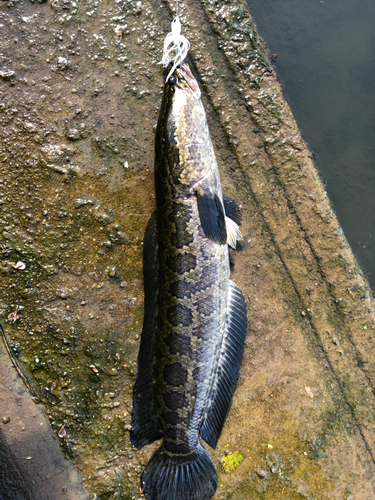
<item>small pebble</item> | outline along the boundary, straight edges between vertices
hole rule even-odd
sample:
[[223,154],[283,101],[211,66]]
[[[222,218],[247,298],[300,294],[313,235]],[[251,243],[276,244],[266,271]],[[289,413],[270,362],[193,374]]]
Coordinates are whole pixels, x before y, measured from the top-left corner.
[[66,436],[66,432],[65,425],[62,425],[62,426],[59,431],[58,434],[58,435],[60,438],[64,438]]
[[4,416],[2,419],[3,424],[6,424],[10,422],[10,417],[8,416]]
[[259,467],[256,469],[256,473],[260,478],[264,479],[268,478],[268,474],[266,470],[261,467]]
[[81,137],[80,131],[77,129],[70,129],[66,132],[66,136],[69,140],[74,141],[76,141],[80,139]]
[[114,267],[110,269],[109,268],[108,275],[110,277],[115,277],[117,273],[117,269]]

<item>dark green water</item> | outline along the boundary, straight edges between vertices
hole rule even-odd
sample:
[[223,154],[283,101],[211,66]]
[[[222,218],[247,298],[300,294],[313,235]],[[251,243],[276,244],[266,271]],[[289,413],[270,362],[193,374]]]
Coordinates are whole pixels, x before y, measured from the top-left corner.
[[260,36],[265,39],[272,54],[277,54],[275,66],[284,88],[284,93],[310,149],[316,154],[315,163],[323,175],[328,193],[346,236],[369,280],[374,291],[375,284],[375,127],[375,32],[374,28],[375,12],[375,2],[368,0],[357,2],[350,0],[247,0],[250,12],[258,28]]

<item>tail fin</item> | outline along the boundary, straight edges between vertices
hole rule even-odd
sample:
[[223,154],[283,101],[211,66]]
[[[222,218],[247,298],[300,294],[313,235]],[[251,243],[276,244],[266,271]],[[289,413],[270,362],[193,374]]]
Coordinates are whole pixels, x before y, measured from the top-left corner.
[[147,465],[141,477],[141,488],[143,492],[148,500],[208,500],[214,495],[217,487],[218,479],[215,467],[207,451],[200,445],[195,451],[188,455],[169,455],[161,447],[156,451]]

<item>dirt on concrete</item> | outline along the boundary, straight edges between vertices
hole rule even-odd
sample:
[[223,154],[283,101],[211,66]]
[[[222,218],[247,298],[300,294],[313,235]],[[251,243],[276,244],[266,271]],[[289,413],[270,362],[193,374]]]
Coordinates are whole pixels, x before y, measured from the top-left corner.
[[[154,206],[153,177],[153,137],[163,85],[160,61],[165,36],[169,29],[175,2],[124,1],[114,2],[55,0],[44,3],[10,0],[0,4],[1,45],[0,65],[0,240],[2,253],[0,299],[7,344],[39,407],[24,405],[24,432],[18,434],[17,447],[21,450],[35,441],[31,426],[35,408],[43,407],[57,440],[38,441],[45,449],[57,442],[76,467],[88,495],[99,500],[139,498],[139,476],[156,445],[137,451],[129,445],[132,394],[143,316],[142,265],[141,261],[143,232]],[[242,205],[244,241],[234,257],[233,279],[243,291],[248,305],[249,331],[240,377],[228,419],[216,450],[211,452],[220,475],[216,499],[373,499],[375,486],[374,441],[374,311],[372,295],[335,217],[309,151],[300,134],[245,4],[240,1],[186,0],[180,6],[184,34],[191,41],[190,62],[200,82],[225,193]],[[6,405],[18,397],[11,385],[2,384],[0,411],[7,418]],[[0,366],[1,381],[11,369]]]

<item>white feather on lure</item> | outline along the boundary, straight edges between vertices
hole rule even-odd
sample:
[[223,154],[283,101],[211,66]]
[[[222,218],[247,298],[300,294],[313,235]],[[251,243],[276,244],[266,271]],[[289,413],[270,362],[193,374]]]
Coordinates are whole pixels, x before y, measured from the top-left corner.
[[171,23],[171,32],[167,34],[164,43],[163,57],[161,62],[165,69],[171,61],[174,64],[166,79],[166,83],[170,77],[173,73],[179,64],[182,64],[183,60],[186,58],[190,45],[189,41],[181,34],[181,23],[177,15]]

